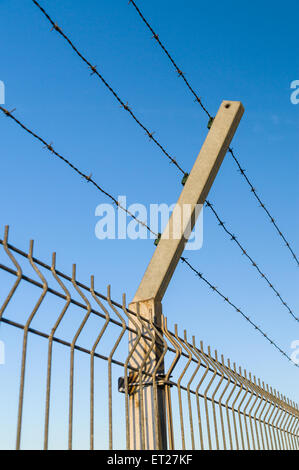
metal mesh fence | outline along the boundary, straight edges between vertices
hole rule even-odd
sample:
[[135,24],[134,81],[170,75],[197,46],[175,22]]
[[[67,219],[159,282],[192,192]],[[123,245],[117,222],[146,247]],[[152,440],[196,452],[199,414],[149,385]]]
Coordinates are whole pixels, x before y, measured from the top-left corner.
[[[176,325],[174,333],[168,329],[166,317],[162,316],[162,323],[158,325],[128,308],[124,295],[122,305],[112,300],[110,286],[105,296],[96,291],[93,275],[87,285],[77,281],[75,264],[71,275],[67,275],[57,269],[55,252],[52,257],[52,264],[48,265],[34,257],[32,241],[27,253],[8,243],[8,227],[6,227],[0,255],[0,316],[1,338],[5,346],[6,362],[1,369],[1,448],[10,448],[16,443],[16,448],[88,448],[93,449],[150,448],[149,427],[157,432],[162,413],[168,449],[299,449],[299,413],[298,406],[250,374],[211,351],[209,346],[205,351],[202,343],[188,337],[186,331],[180,336]],[[132,399],[139,402],[139,417],[133,416]],[[158,405],[157,395],[162,394],[165,406],[162,411]],[[137,444],[133,430],[140,426],[140,438]],[[148,410],[149,394],[153,397],[152,410]]]

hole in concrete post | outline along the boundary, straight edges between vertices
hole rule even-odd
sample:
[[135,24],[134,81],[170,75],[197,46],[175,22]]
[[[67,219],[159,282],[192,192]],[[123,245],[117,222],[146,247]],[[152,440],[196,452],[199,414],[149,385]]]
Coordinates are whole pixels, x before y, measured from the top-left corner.
[[228,104],[225,104],[225,108],[228,108],[226,109],[230,108],[231,104],[230,106],[230,103],[226,103]]

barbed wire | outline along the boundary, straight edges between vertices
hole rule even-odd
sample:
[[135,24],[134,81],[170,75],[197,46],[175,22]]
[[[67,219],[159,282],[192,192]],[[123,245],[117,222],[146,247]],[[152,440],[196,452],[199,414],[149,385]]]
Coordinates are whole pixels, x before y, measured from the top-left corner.
[[249,316],[248,316],[239,308],[215,286],[206,279],[204,275],[191,265],[185,257],[180,257],[181,261],[185,264],[201,279],[215,292],[226,302],[232,307],[236,310],[236,312],[241,314],[244,319],[250,323],[253,328],[257,331],[271,344],[286,358],[291,362],[297,367],[299,367],[299,364],[297,364],[289,357],[287,353],[278,346],[276,342],[269,337],[258,325],[253,322]]
[[150,132],[146,126],[137,118],[135,114],[131,109],[127,101],[126,104],[114,90],[105,79],[97,70],[96,66],[92,65],[83,55],[77,48],[67,35],[63,33],[62,29],[55,23],[49,15],[44,9],[36,0],[32,0],[34,4],[38,7],[52,25],[52,29],[59,33],[69,44],[74,51],[81,59],[91,70],[91,75],[96,75],[100,79],[113,95],[119,103],[123,109],[127,111],[138,125],[143,129],[149,138],[151,140],[158,146],[165,156],[169,159],[172,164],[174,164],[181,173],[184,174],[183,170],[177,162],[168,152],[158,141],[154,136],[154,132]]
[[215,216],[219,223],[219,226],[223,228],[227,235],[229,235],[231,240],[235,242],[237,246],[241,249],[242,253],[251,263],[254,268],[258,271],[261,276],[261,278],[265,280],[271,289],[276,295],[279,299],[282,304],[287,310],[292,317],[299,323],[299,319],[294,313],[287,303],[285,302],[280,294],[265,274],[259,267],[258,265],[248,253],[248,252],[244,247],[238,240],[236,236],[229,230],[227,228],[224,221],[220,217],[214,208],[212,203],[206,200],[205,204],[212,212]]
[[[137,5],[134,0],[129,0],[129,4],[133,6],[144,23],[153,35],[152,38],[155,39],[170,61],[178,74],[183,80],[185,84],[196,100],[193,100],[198,103],[210,119],[214,119],[205,106],[203,105],[202,100],[192,86],[173,58],[160,39],[159,35],[154,30]],[[264,210],[279,235],[285,243],[286,246],[290,252],[298,267],[299,267],[299,260],[290,244],[278,226],[270,212],[257,193],[256,189],[247,176],[244,169],[242,169],[241,165],[232,148],[229,148],[229,152],[237,165],[241,175],[250,187],[252,193],[259,203],[260,207]]]
[[[101,188],[91,177],[85,174],[74,165],[67,159],[54,150],[53,144],[48,144],[45,140],[29,129],[14,116],[13,116],[12,112],[0,106],[0,110],[8,117],[9,117],[14,121],[24,130],[37,140],[44,144],[44,148],[45,148],[55,155],[69,166],[78,174],[89,182],[90,182],[101,192],[106,196],[112,200],[121,210],[123,210],[141,225],[145,226],[148,231],[156,236],[158,235],[152,231],[148,225],[141,221],[132,214],[126,209],[119,204],[115,197],[111,195],[106,191]],[[257,330],[282,354],[290,360],[289,356],[256,325],[239,309],[226,297],[211,283],[188,262],[186,258],[182,257],[180,259],[194,272],[211,288],[216,292],[226,301],[233,307],[234,307],[237,312],[241,313],[244,318],[248,320],[251,325]]]
[[72,163],[68,159],[64,157],[55,150],[52,143],[50,144],[41,137],[27,127],[16,118],[12,113],[13,112],[8,110],[1,106],[0,105],[0,110],[8,117],[15,121],[20,127],[36,139],[42,143],[47,150],[60,159],[70,167],[78,174],[82,177],[89,183],[93,185],[102,193],[109,198],[117,207],[125,212],[132,218],[141,225],[147,228],[147,230],[156,236],[158,235],[144,222],[140,220],[132,213],[120,204],[115,197],[110,194],[100,186],[95,181],[92,177],[92,175],[88,175],[84,173],[80,170]]
[[[247,257],[265,280],[286,309],[287,309],[291,316],[297,321],[299,320],[277,290],[270,281],[259,268],[256,262],[248,255],[246,250],[237,242],[237,237],[227,230],[224,225],[212,204],[208,202],[207,206],[211,208],[216,218],[225,231],[239,246],[244,254],[246,253]],[[81,54],[73,43],[69,38],[53,20],[50,16],[36,0],[32,0],[33,2],[45,16],[55,30],[65,39],[80,58],[92,69],[94,68],[89,61]],[[146,128],[135,116],[131,110],[121,99],[103,77],[102,75],[98,73],[96,69],[92,73],[96,73],[101,80],[112,93],[119,103],[127,109],[138,124],[148,133],[150,132]],[[143,20],[150,29],[155,36],[156,34],[142,14],[133,0],[130,1],[137,9]],[[167,154],[171,161],[175,163],[182,173],[185,175],[187,174],[171,155]],[[165,153],[164,148],[159,142],[154,139],[155,142]],[[173,59],[171,57],[171,61],[178,71],[180,71]],[[170,59],[170,55],[163,45],[162,45],[163,49]],[[205,107],[202,105],[203,109],[207,112]],[[159,44],[162,44],[158,38]],[[194,94],[196,92],[192,89]],[[235,157],[233,153],[234,159]]]
[[299,261],[295,253],[290,244],[285,237],[278,226],[275,220],[269,211],[266,206],[262,201],[257,193],[256,189],[253,185],[249,179],[246,174],[246,170],[242,168],[237,158],[236,157],[232,148],[229,148],[229,153],[231,154],[239,169],[240,173],[244,178],[250,187],[252,193],[258,202],[260,206],[265,212],[281,238],[282,238],[297,264],[299,267]]
[[[78,50],[70,39],[52,19],[44,9],[36,0],[32,0],[34,4],[38,7],[52,25],[52,29],[55,29],[69,44],[75,52],[88,66],[92,70],[92,74],[96,74],[110,91],[121,105],[124,109],[128,111],[135,121],[146,133],[149,137],[162,151],[167,157],[179,170],[184,175],[189,174],[183,170],[181,166],[177,163],[176,159],[169,154],[158,140],[153,137],[154,133],[149,131],[134,114],[128,105],[124,103],[124,102],[96,69]],[[229,151],[237,165],[242,175],[250,186],[252,192],[260,204],[260,206],[264,209],[281,238],[283,239],[297,264],[299,267],[299,261],[295,253],[290,244],[279,228],[269,211],[261,200],[252,184],[249,180],[236,157],[232,148],[229,148]],[[184,75],[178,67],[165,47],[161,42],[159,38],[140,11],[135,2],[131,0],[131,2],[136,9],[147,26],[151,31],[158,42],[173,64],[176,69],[196,98],[196,100],[211,119],[211,116],[194,90]]]
[[142,20],[146,25],[153,35],[152,38],[155,39],[173,65],[177,72],[179,77],[181,77],[193,95],[195,99],[199,104],[203,110],[208,116],[211,120],[212,116],[204,105],[201,98],[200,98],[191,85],[182,71],[178,66],[164,45],[161,41],[158,34],[156,34],[152,27],[142,13],[137,5],[133,0],[129,0],[129,4],[131,3],[134,7]]
[[[55,150],[52,143],[50,144],[18,120],[11,112],[1,106],[0,107],[1,111],[7,116],[14,120],[17,124],[36,139],[40,141],[51,153],[55,155],[64,162],[88,182],[91,182],[96,188],[110,199],[118,207],[125,212],[138,223],[146,228],[151,233],[158,238],[159,234],[155,233],[146,223],[140,220],[132,213],[118,202],[117,199],[106,191],[93,180],[92,175],[85,174],[72,163]],[[206,201],[206,205],[212,212],[216,218],[219,224],[230,237],[239,247],[244,255],[249,259],[253,267],[255,267],[261,276],[266,282],[292,317],[299,323],[299,320],[277,290],[270,281],[268,277],[263,273],[256,262],[252,258],[240,243],[235,235],[226,228],[225,224],[221,219],[211,202]]]

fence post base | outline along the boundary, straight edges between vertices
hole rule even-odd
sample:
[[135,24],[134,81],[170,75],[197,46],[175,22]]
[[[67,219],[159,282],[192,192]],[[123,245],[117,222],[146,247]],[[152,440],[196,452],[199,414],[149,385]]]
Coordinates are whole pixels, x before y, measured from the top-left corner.
[[[162,311],[162,307],[161,302],[152,299],[136,303],[134,302],[129,305],[130,310],[136,312],[141,330],[146,337],[141,340],[132,358],[132,365],[140,370],[142,367],[142,386],[137,386],[130,395],[129,400],[130,434],[130,448],[136,450],[167,450],[167,444],[165,394],[165,388],[164,384],[159,383],[159,376],[164,376],[164,361],[160,359],[163,349],[162,342],[157,331],[157,327],[161,327]],[[160,360],[160,364],[158,370],[155,369]],[[129,349],[133,341],[133,337],[129,344]]]

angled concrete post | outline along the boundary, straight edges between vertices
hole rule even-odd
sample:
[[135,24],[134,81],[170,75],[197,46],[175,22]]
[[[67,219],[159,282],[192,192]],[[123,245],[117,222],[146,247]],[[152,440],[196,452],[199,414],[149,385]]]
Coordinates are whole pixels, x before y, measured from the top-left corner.
[[[188,240],[187,229],[190,235],[199,214],[198,205],[203,205],[206,199],[244,112],[244,108],[240,102],[224,101],[221,105],[199,154],[183,188],[182,192],[139,286],[132,302],[129,309],[136,311],[151,322],[161,325],[162,306],[161,302]],[[163,387],[156,387],[156,397],[152,385],[147,385],[142,391],[138,390],[130,396],[130,419],[131,427],[130,432],[132,449],[167,449],[165,400]],[[153,340],[157,342],[157,347],[150,352],[148,370],[152,371],[161,354],[161,341],[157,336],[157,331],[151,330]],[[136,365],[142,363],[142,358],[149,350],[149,345],[143,342],[134,358]],[[183,215],[185,204],[191,208],[189,219],[184,221],[184,217],[177,217],[176,208]],[[163,377],[164,367],[162,361],[158,373]]]

